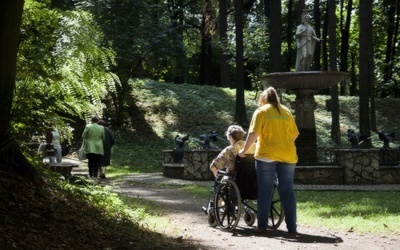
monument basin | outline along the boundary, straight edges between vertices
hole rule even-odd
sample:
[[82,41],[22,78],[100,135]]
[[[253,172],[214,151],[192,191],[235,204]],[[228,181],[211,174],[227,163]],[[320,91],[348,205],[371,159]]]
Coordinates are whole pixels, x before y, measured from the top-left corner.
[[261,81],[268,83],[268,85],[276,88],[280,88],[290,90],[304,89],[302,90],[311,89],[318,90],[331,87],[346,79],[349,75],[345,72],[335,71],[303,71],[299,72],[278,72],[261,75]]

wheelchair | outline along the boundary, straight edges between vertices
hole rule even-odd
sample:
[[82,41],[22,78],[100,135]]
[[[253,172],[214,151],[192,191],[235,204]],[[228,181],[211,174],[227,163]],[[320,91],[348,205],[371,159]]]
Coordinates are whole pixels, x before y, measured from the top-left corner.
[[[241,157],[237,156],[235,166],[235,172],[232,174],[219,170],[216,180],[218,185],[210,190],[209,201],[207,207],[203,207],[203,211],[208,215],[208,222],[211,227],[215,227],[219,226],[223,231],[232,231],[237,227],[242,213],[247,226],[251,226],[255,223],[257,212],[256,207],[257,193],[258,191],[254,155],[246,155],[246,157]],[[284,214],[277,187],[277,180],[275,179],[273,195],[268,221],[268,228],[273,229],[278,229],[284,219]]]

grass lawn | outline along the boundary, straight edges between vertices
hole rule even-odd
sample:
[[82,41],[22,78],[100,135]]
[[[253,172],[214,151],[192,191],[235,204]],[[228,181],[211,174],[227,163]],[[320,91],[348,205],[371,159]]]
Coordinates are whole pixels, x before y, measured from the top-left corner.
[[[190,148],[196,148],[200,147],[198,136],[208,131],[215,130],[219,132],[220,136],[218,141],[214,143],[216,147],[224,147],[228,144],[224,139],[225,129],[233,122],[235,103],[235,90],[226,88],[217,88],[209,86],[181,85],[168,84],[145,81],[134,81],[133,86],[132,96],[145,121],[152,130],[152,134],[128,133],[124,132],[117,135],[117,144],[113,151],[113,160],[112,165],[108,170],[108,176],[124,175],[129,173],[162,172],[162,150],[175,148],[174,137],[178,135],[190,135],[190,142],[186,146]],[[393,198],[400,196],[399,192],[354,192],[332,191],[297,191],[298,207],[298,220],[301,224],[347,231],[355,231],[364,233],[389,234],[400,233],[397,225],[400,225],[400,199]],[[316,102],[315,116],[317,131],[317,145],[323,147],[336,147],[347,148],[351,146],[346,137],[347,129],[358,131],[358,97],[340,97],[340,115],[341,129],[343,136],[341,145],[334,145],[330,139],[330,129],[331,115],[326,108],[326,101],[331,97],[318,95],[314,97]],[[400,119],[397,115],[400,100],[396,99],[376,99],[377,130],[400,133]],[[245,96],[248,118],[249,122],[253,112],[257,106],[257,92],[246,92]],[[209,188],[193,186],[185,189],[207,199]],[[295,99],[294,95],[284,93],[281,97],[283,104],[290,107],[290,103]],[[382,143],[372,131],[372,142],[375,147],[382,147]],[[390,146],[399,147],[398,141],[394,141]],[[131,125],[139,128],[142,124],[135,124]]]

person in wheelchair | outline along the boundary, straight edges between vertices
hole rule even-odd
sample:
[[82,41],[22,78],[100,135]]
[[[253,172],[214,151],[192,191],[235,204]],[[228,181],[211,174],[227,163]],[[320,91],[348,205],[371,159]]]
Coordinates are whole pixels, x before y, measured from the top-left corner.
[[[244,142],[245,135],[245,131],[241,126],[237,125],[232,125],[228,127],[226,132],[226,136],[230,143],[230,145],[223,149],[219,154],[212,162],[210,165],[210,169],[213,173],[216,178],[218,175],[218,170],[225,170],[228,174],[233,174],[235,166],[235,162],[238,151],[244,147],[245,141]],[[254,152],[254,145],[248,149],[249,153]]]
[[[233,174],[235,166],[236,161],[236,157],[239,150],[243,148],[245,143],[244,139],[246,134],[244,130],[241,126],[237,125],[230,125],[226,132],[226,136],[231,145],[225,147],[213,161],[210,165],[210,169],[215,177],[214,192],[218,184],[218,178],[223,177],[218,174],[218,170],[224,170],[229,174]],[[210,205],[209,203],[207,207],[203,206],[202,209],[207,215]],[[254,152],[255,147],[254,145],[249,148],[248,152]]]
[[243,149],[238,152],[239,157],[244,157],[244,156],[257,139],[256,149],[254,154],[258,188],[257,211],[257,227],[256,232],[259,233],[266,231],[267,227],[269,210],[270,210],[272,197],[274,189],[274,180],[276,175],[278,184],[277,186],[284,212],[287,229],[289,233],[297,233],[297,221],[296,200],[293,186],[295,166],[298,160],[296,150],[295,141],[299,134],[294,118],[288,108],[281,104],[276,91],[272,86],[262,92],[259,101],[261,105],[253,114],[245,144]]

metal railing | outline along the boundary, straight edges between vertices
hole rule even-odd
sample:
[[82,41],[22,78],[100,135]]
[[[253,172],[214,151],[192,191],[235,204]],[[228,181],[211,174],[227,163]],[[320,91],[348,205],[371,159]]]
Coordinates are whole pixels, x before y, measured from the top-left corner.
[[[379,165],[382,166],[400,166],[400,148],[383,148],[379,149]],[[337,154],[336,152],[337,148],[317,148],[317,156],[318,160],[319,161],[314,164],[309,164],[312,165],[337,165],[336,158]]]

